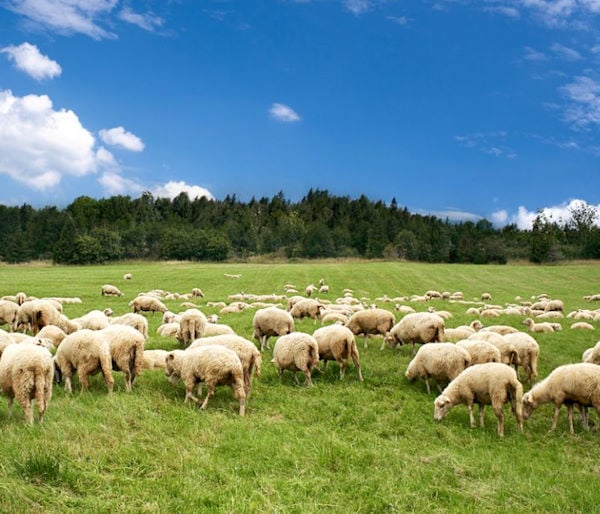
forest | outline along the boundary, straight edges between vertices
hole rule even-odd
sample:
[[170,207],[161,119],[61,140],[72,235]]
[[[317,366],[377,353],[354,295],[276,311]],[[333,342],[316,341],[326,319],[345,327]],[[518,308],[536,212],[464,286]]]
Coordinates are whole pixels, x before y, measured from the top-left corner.
[[577,259],[600,259],[600,229],[597,225],[598,214],[593,206],[585,205],[572,210],[568,222],[550,220],[540,210],[530,230],[520,230],[515,224],[496,229],[488,220],[455,222],[428,215],[415,214],[397,205],[395,198],[388,203],[370,200],[363,195],[355,199],[345,196],[335,196],[324,190],[311,189],[299,202],[292,202],[281,192],[271,197],[241,201],[234,195],[217,201],[202,197],[191,200],[185,192],[171,200],[146,193],[137,198],[118,196],[96,199],[83,195],[64,208],[49,206],[37,209],[27,204],[19,206],[0,206],[0,261],[8,263],[48,260],[62,264],[93,264],[124,260],[181,260],[204,261],[244,260],[256,256],[289,259],[344,258],[382,259],[445,263],[503,264],[511,260],[546,263]]

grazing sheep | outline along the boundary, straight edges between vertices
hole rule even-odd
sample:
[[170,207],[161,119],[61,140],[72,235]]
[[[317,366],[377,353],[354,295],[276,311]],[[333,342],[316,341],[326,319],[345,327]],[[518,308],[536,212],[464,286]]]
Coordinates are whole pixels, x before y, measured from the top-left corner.
[[574,330],[594,330],[595,328],[594,326],[589,323],[585,322],[576,322],[572,324],[570,328]]
[[471,365],[479,364],[489,362],[502,362],[502,357],[499,349],[491,343],[484,340],[470,339],[466,339],[455,343],[459,346],[465,349],[471,357]]
[[132,280],[132,274],[130,273],[126,273],[123,275],[123,279],[126,280]]
[[476,427],[473,411],[473,404],[477,403],[479,407],[479,414],[480,426],[484,427],[484,411],[485,405],[491,404],[495,414],[498,419],[497,432],[501,438],[504,434],[504,423],[503,404],[510,401],[517,422],[518,430],[523,431],[523,423],[522,402],[523,390],[514,369],[501,363],[486,363],[474,365],[468,368],[455,378],[434,401],[434,417],[435,421],[441,421],[453,406],[460,404],[466,404],[469,411],[470,424],[472,428]]
[[316,319],[321,318],[321,312],[325,309],[324,305],[317,300],[308,299],[304,299],[294,304],[292,308],[289,312],[292,317],[296,319],[301,319],[306,317],[310,317],[316,324]]
[[179,338],[180,326],[180,322],[175,322],[171,323],[167,323],[160,325],[157,329],[157,333],[162,337],[172,337]]
[[513,334],[508,334],[503,336],[508,343],[513,344],[517,351],[519,364],[523,369],[527,378],[527,382],[531,385],[538,375],[537,365],[538,363],[540,349],[538,344],[534,338],[528,334],[523,332],[518,332]]
[[546,312],[553,311],[557,311],[564,312],[564,304],[562,300],[550,300],[545,304],[544,309]]
[[145,338],[138,330],[131,326],[114,324],[100,331],[105,336],[109,343],[113,371],[123,371],[125,379],[125,387],[127,392],[131,392],[133,383],[143,367],[143,359]]
[[406,378],[411,382],[418,378],[422,378],[425,382],[427,390],[427,394],[431,394],[429,379],[432,378],[436,381],[437,388],[441,392],[440,382],[449,382],[456,378],[471,362],[471,358],[467,350],[452,343],[440,343],[436,344],[428,344],[421,346],[414,357],[409,364],[405,373]]
[[208,323],[205,315],[199,309],[188,309],[181,315],[179,335],[178,336],[178,340],[182,345],[186,346],[196,339],[202,337]]
[[336,311],[324,311],[321,317],[321,324],[323,325],[327,323],[345,324],[349,318],[347,315],[342,312]]
[[[243,372],[241,361],[235,352],[223,346],[215,345],[209,345],[186,350],[169,352],[166,358],[165,374],[174,385],[180,377],[186,388],[185,402],[191,400],[200,405],[200,409],[206,409],[209,400],[214,394],[216,385],[230,385],[239,404],[239,416],[244,416],[246,399]],[[200,399],[202,392],[202,382],[207,385],[207,394],[202,404]],[[198,397],[194,396],[193,391],[196,386],[198,390]]]
[[191,293],[193,297],[199,297],[203,298],[205,296],[202,290],[196,287],[194,288],[193,288]]
[[253,318],[253,338],[260,342],[260,349],[262,352],[265,348],[270,348],[268,341],[269,337],[274,336],[281,336],[289,334],[293,332],[295,328],[293,317],[288,312],[278,308],[272,307],[257,310]]
[[466,339],[480,330],[483,326],[479,320],[473,320],[469,326],[461,326],[453,328],[444,328],[444,335],[445,341],[451,342],[455,342]]
[[531,318],[526,318],[523,322],[524,325],[526,325],[529,331],[537,333],[551,333],[555,332],[554,328],[553,328],[552,324],[547,322],[537,323]]
[[166,357],[169,352],[167,350],[157,349],[151,350],[144,350],[143,355],[143,361],[142,370],[146,370],[165,369],[166,363]]
[[[528,419],[533,411],[541,404],[554,403],[554,411],[551,430],[556,429],[560,408],[563,403],[567,405],[569,426],[570,432],[574,434],[573,423],[573,405],[578,404],[583,410],[592,405],[600,416],[600,366],[589,363],[577,363],[564,365],[557,367],[542,381],[534,385],[532,389],[525,394],[522,400],[525,418]],[[582,409],[583,426],[587,429],[587,413],[583,414]]]
[[359,358],[359,354],[354,336],[351,330],[344,326],[338,325],[332,325],[317,329],[313,334],[318,344],[319,359],[324,361],[323,372],[329,360],[334,360],[338,362],[340,369],[340,379],[344,378],[349,358],[352,358],[355,367],[358,375],[359,381],[363,381]]
[[284,370],[289,370],[293,372],[296,383],[298,383],[296,372],[301,371],[305,374],[306,380],[306,384],[312,385],[311,371],[317,366],[319,361],[318,344],[316,340],[312,335],[300,332],[294,332],[280,337],[279,337],[274,346],[272,361],[277,368],[280,381],[281,382]]
[[481,294],[481,300],[484,301],[490,301],[492,300],[492,296],[489,292],[485,292]]
[[101,295],[104,296],[123,296],[123,294],[117,287],[110,284],[104,284],[101,289]]
[[392,349],[398,344],[412,344],[412,354],[415,355],[415,344],[422,344],[434,342],[445,342],[445,335],[444,320],[436,314],[426,312],[408,314],[401,319],[398,323],[393,326],[384,340],[381,349],[383,349],[387,341]]
[[364,335],[364,347],[367,348],[369,334],[380,335],[387,337],[395,322],[395,317],[393,313],[384,309],[375,308],[356,312],[350,317],[345,326],[351,330],[355,336]]
[[148,337],[148,320],[143,315],[134,313],[127,313],[121,316],[110,318],[110,324],[127,325],[132,327],[136,329],[141,334],[146,338]]
[[49,339],[52,343],[56,349],[60,344],[67,334],[63,330],[56,326],[52,325],[47,325],[38,332],[37,337],[41,339]]
[[162,303],[159,299],[149,295],[140,295],[130,302],[129,301],[129,306],[133,308],[133,313],[138,313],[142,311],[147,312],[159,312],[164,313],[168,311],[167,307]]
[[25,332],[30,330],[35,334],[44,326],[51,324],[58,325],[60,320],[61,314],[54,303],[46,300],[34,300],[25,302],[18,307],[16,325],[18,330]]
[[114,380],[112,374],[112,362],[109,343],[103,331],[93,331],[86,328],[66,336],[58,348],[54,357],[57,380],[59,384],[64,376],[65,382],[65,392],[72,394],[71,378],[74,371],[78,373],[82,392],[89,388],[89,376],[98,372],[102,372],[109,394],[113,392]]
[[93,310],[78,318],[74,318],[72,321],[76,323],[83,329],[98,330],[102,330],[110,325],[110,321],[103,311],[97,310]]
[[162,322],[164,324],[172,323],[176,322],[179,323],[181,316],[174,313],[170,311],[167,311],[163,313]]
[[39,417],[39,423],[43,422],[44,415],[51,398],[54,370],[52,356],[48,350],[32,343],[12,344],[4,350],[0,359],[0,387],[3,393],[8,396],[8,402],[9,416],[12,416],[12,406],[15,398],[24,410],[26,419],[29,424],[33,424],[32,399],[36,401]]
[[245,394],[247,399],[250,397],[251,387],[251,380],[253,375],[260,376],[262,365],[262,356],[260,352],[252,342],[242,337],[235,334],[226,334],[200,338],[196,340],[190,345],[189,349],[195,348],[200,346],[215,345],[219,345],[224,346],[234,351],[238,356],[242,364],[244,379]]
[[586,350],[582,358],[584,362],[600,365],[600,341],[598,341],[595,346]]
[[315,292],[317,289],[317,287],[313,284],[309,284],[305,289],[305,293],[307,297],[310,297],[314,291]]
[[213,323],[209,322],[205,327],[204,331],[202,335],[203,338],[208,337],[222,335],[235,335],[235,331],[228,325],[224,324]]
[[17,329],[17,314],[19,309],[19,305],[15,302],[6,300],[0,300],[0,325],[7,324],[12,332]]

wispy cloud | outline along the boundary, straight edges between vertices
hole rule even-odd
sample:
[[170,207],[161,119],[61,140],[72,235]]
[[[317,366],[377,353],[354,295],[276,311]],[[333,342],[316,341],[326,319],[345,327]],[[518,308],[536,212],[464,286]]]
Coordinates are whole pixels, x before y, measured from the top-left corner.
[[118,17],[122,20],[137,26],[147,31],[152,32],[161,27],[164,23],[163,19],[151,13],[137,13],[128,7],[124,7],[119,13]]
[[119,172],[113,171],[105,171],[98,180],[98,182],[102,187],[105,193],[111,195],[130,194],[128,193],[137,194],[141,193],[147,189],[142,184],[135,180],[124,177]]
[[544,53],[526,45],[525,49],[525,54],[523,58],[528,61],[542,62],[548,60],[548,57]]
[[132,133],[127,131],[121,126],[109,129],[103,129],[99,131],[100,138],[108,145],[117,146],[130,151],[137,152],[143,151],[145,146],[142,140],[137,136]]
[[398,25],[403,26],[407,26],[409,23],[409,19],[405,16],[387,16],[386,19]]
[[576,76],[574,80],[561,88],[561,91],[566,98],[568,102],[564,109],[564,119],[576,129],[583,129],[587,128],[591,125],[600,125],[600,83],[587,76]]
[[291,108],[285,104],[277,103],[273,103],[269,109],[269,113],[271,117],[280,121],[288,123],[296,122],[301,120],[300,116]]
[[551,49],[555,54],[558,57],[565,60],[574,61],[581,60],[582,58],[581,54],[577,51],[573,49],[558,43],[554,43],[551,47]]
[[496,5],[494,6],[490,6],[484,7],[484,10],[488,12],[500,14],[510,18],[516,19],[521,17],[520,10],[515,7],[504,5]]
[[513,159],[517,157],[516,153],[513,149],[506,145],[505,141],[507,137],[507,133],[503,131],[495,131],[497,132],[481,133],[481,132],[455,136],[453,139],[466,148],[473,149],[492,156]]
[[372,3],[368,0],[344,0],[344,7],[349,11],[355,15],[360,15],[368,11],[372,8]]
[[17,68],[39,81],[46,79],[50,79],[60,75],[62,71],[61,67],[57,62],[42,54],[36,46],[26,42],[18,46],[11,45],[0,49],[0,52],[8,55],[9,59],[13,60]]

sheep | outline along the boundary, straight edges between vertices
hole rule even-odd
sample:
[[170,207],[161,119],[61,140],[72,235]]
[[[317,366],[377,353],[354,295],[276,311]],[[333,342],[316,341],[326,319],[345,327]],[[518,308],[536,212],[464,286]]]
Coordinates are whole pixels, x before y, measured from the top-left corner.
[[57,382],[61,382],[63,375],[65,380],[65,390],[68,394],[72,394],[71,378],[74,370],[79,376],[82,392],[89,388],[89,376],[101,371],[105,380],[109,394],[113,392],[114,380],[112,374],[112,362],[109,343],[103,331],[93,331],[86,328],[66,336],[58,348],[54,357]]
[[564,312],[564,304],[562,300],[550,300],[545,304],[544,309],[546,312],[553,311],[557,311]]
[[524,325],[526,325],[529,331],[539,333],[543,332],[546,333],[552,333],[555,331],[552,325],[548,322],[536,323],[532,318],[526,318],[523,322]]
[[492,300],[492,296],[489,292],[485,292],[481,294],[481,301],[490,301]]
[[262,363],[262,356],[260,352],[252,342],[242,337],[235,334],[226,334],[208,337],[204,337],[193,341],[189,348],[190,349],[201,346],[214,345],[220,345],[228,348],[234,351],[239,358],[242,364],[246,399],[250,398],[251,385],[251,381],[254,374],[258,377],[261,373]]
[[[220,385],[230,385],[239,404],[239,415],[244,417],[246,399],[242,365],[240,359],[234,351],[220,345],[209,345],[186,350],[169,352],[166,357],[165,374],[174,385],[180,377],[186,386],[185,404],[189,399],[200,405],[200,409],[206,409],[209,400],[214,394],[215,386]],[[207,385],[207,395],[201,404],[202,382]],[[198,391],[198,397],[194,396],[193,390],[197,385]]]
[[364,348],[367,348],[368,342],[368,335],[371,334],[381,335],[387,337],[395,322],[395,317],[393,313],[384,309],[375,308],[366,310],[355,312],[346,323],[345,326],[351,330],[355,336],[363,334],[364,338]]
[[415,313],[404,316],[390,331],[384,339],[381,349],[383,349],[387,341],[392,349],[398,344],[412,344],[412,354],[415,355],[415,344],[422,344],[434,342],[445,342],[445,334],[444,319],[432,313]]
[[442,295],[439,291],[433,290],[428,290],[424,295],[424,296],[426,300],[437,299],[442,299]]
[[31,402],[35,399],[39,416],[39,423],[43,422],[44,416],[52,395],[52,390],[54,371],[52,356],[48,350],[32,343],[13,344],[5,349],[0,360],[0,387],[8,399],[9,416],[12,416],[12,406],[15,398],[24,410],[27,421],[31,426],[34,422]]
[[35,334],[44,326],[50,324],[58,324],[61,314],[54,303],[46,300],[33,300],[25,302],[19,306],[17,313],[16,327],[24,332],[30,330]]
[[180,330],[180,322],[174,322],[172,323],[167,323],[160,325],[157,329],[157,333],[162,337],[173,337],[178,338]]
[[518,332],[518,329],[508,325],[491,325],[482,328],[483,331],[489,331],[497,333],[501,335],[504,335],[510,333],[514,333]]
[[570,328],[574,330],[594,330],[595,328],[594,326],[589,323],[585,322],[576,322],[572,324]]
[[6,300],[0,300],[0,325],[7,324],[12,332],[17,329],[17,314],[19,309],[19,305],[15,302]]
[[556,429],[561,405],[566,403],[568,411],[568,418],[570,433],[574,433],[573,424],[573,404],[578,404],[582,409],[583,426],[587,429],[587,411],[584,415],[584,410],[592,405],[600,416],[600,366],[589,363],[578,363],[564,365],[557,367],[543,380],[535,385],[524,395],[522,400],[525,418],[528,419],[533,411],[541,404],[554,403],[554,411],[551,429]]
[[325,284],[324,284],[320,286],[318,290],[318,293],[322,294],[326,294],[329,293],[329,286]]
[[322,314],[321,319],[321,324],[323,325],[327,323],[345,324],[349,318],[348,316],[341,312],[331,311]]
[[274,336],[282,336],[294,332],[295,326],[293,317],[287,312],[281,309],[272,307],[257,310],[253,318],[253,338],[260,342],[260,352],[264,351],[265,347],[270,348],[268,341],[269,337]]
[[101,289],[101,295],[104,296],[123,296],[123,294],[116,286],[109,284],[104,284]]
[[143,355],[143,359],[142,370],[165,369],[166,363],[166,357],[169,352],[167,350],[157,349],[153,349],[151,350],[144,350]]
[[513,344],[517,351],[519,364],[523,369],[526,375],[528,383],[532,384],[537,377],[538,373],[537,366],[540,351],[539,346],[535,339],[527,333],[522,332],[518,332],[513,334],[508,334],[502,337],[509,343]]
[[323,372],[329,360],[334,360],[338,362],[340,369],[340,379],[344,378],[349,358],[352,358],[355,367],[358,375],[359,381],[363,381],[359,358],[359,354],[353,332],[345,326],[337,325],[332,325],[317,329],[313,334],[318,344],[319,359],[324,361]]
[[582,358],[583,362],[592,363],[600,366],[600,341],[598,341],[595,346],[586,350]]
[[313,284],[309,284],[305,289],[305,293],[307,297],[310,297],[314,291],[315,292],[317,290],[316,286]]
[[164,313],[168,310],[166,306],[159,299],[149,295],[140,295],[130,302],[129,301],[129,306],[133,308],[133,313],[138,313],[142,311],[149,312],[159,312]]
[[37,335],[38,338],[42,338],[49,339],[52,343],[56,349],[60,344],[67,334],[63,330],[56,326],[52,325],[47,325],[40,330]]
[[93,310],[78,318],[74,318],[72,321],[76,323],[83,329],[100,330],[109,326],[110,322],[108,318],[103,311],[97,310]]
[[203,338],[206,337],[222,335],[235,335],[235,331],[228,325],[224,324],[212,323],[208,322],[205,328],[202,335]]
[[191,293],[193,297],[199,297],[203,298],[205,296],[202,290],[196,287],[194,288],[193,288]]
[[127,325],[132,327],[136,329],[141,334],[146,338],[148,337],[148,321],[143,315],[134,313],[127,313],[117,317],[110,318],[110,324]]
[[453,328],[444,328],[444,336],[446,341],[451,342],[456,342],[461,340],[466,339],[480,330],[483,326],[479,320],[473,320],[469,326],[461,326]]
[[482,330],[471,336],[467,339],[483,340],[491,343],[499,349],[501,356],[501,362],[510,366],[514,366],[516,371],[518,369],[518,365],[520,365],[519,354],[514,344],[508,342],[505,337],[494,332],[488,332]]
[[248,305],[247,303],[238,301],[220,309],[219,314],[235,314],[243,311]]
[[278,371],[279,378],[281,383],[284,370],[289,370],[293,372],[296,383],[298,383],[296,372],[301,371],[305,374],[306,380],[306,384],[312,385],[311,371],[317,366],[319,361],[318,344],[316,340],[312,335],[301,332],[294,332],[289,334],[279,337],[274,346],[273,351],[273,357],[272,361],[275,365]]
[[188,309],[181,315],[179,335],[178,336],[178,340],[182,345],[187,346],[194,340],[202,336],[208,323],[205,315],[199,309]]
[[412,382],[417,378],[422,378],[425,382],[427,390],[427,395],[431,393],[429,378],[435,379],[438,390],[441,392],[440,382],[444,381],[448,382],[456,378],[471,362],[471,358],[468,352],[463,348],[452,343],[439,343],[435,344],[421,346],[414,357],[409,364],[405,373],[405,377]]
[[126,325],[120,325],[116,324],[99,331],[105,336],[109,343],[113,371],[122,371],[124,374],[126,391],[131,393],[133,383],[143,367],[143,357],[145,338],[140,332],[133,327]]
[[466,404],[469,412],[470,425],[473,429],[476,425],[473,413],[473,404],[477,403],[479,407],[479,416],[480,426],[484,427],[484,409],[486,404],[491,404],[495,414],[498,419],[497,432],[500,437],[504,437],[504,423],[503,404],[510,401],[519,431],[523,431],[523,420],[522,403],[523,389],[513,368],[501,363],[484,363],[469,367],[454,379],[434,401],[434,417],[435,421],[441,421],[453,406],[460,404]]
[[289,312],[293,318],[301,319],[305,317],[310,317],[316,324],[316,319],[321,318],[321,313],[325,308],[318,300],[304,299],[294,304],[294,305]]
[[502,362],[502,357],[499,349],[491,343],[485,340],[469,339],[457,341],[456,345],[465,348],[471,357],[471,365],[489,362]]
[[132,279],[133,278],[131,273],[126,273],[123,275],[123,279],[127,281]]

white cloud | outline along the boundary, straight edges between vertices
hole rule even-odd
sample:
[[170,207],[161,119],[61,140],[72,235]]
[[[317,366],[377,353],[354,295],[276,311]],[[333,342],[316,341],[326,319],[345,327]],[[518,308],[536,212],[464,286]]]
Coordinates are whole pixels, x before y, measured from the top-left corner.
[[351,12],[355,15],[359,15],[371,9],[371,2],[368,0],[345,0],[344,5],[347,10]]
[[513,7],[507,6],[493,6],[485,8],[486,11],[503,15],[512,18],[517,19],[515,18],[520,18],[520,13],[518,9]]
[[469,221],[476,222],[482,219],[482,217],[476,214],[451,208],[450,209],[442,210],[434,211],[436,210],[429,211],[421,210],[417,210],[419,214],[434,216],[444,220],[447,219],[454,222],[464,222]]
[[551,47],[551,50],[559,57],[566,60],[572,61],[581,60],[582,58],[581,54],[577,51],[573,49],[558,43],[554,43]]
[[4,4],[8,9],[25,17],[30,21],[45,28],[65,34],[81,33],[95,39],[110,38],[116,37],[113,33],[107,31],[99,25],[99,21],[111,13],[119,0],[7,0]]
[[137,181],[125,178],[117,171],[107,171],[97,180],[102,186],[107,194],[112,195],[131,193],[141,193],[146,189]]
[[[504,211],[498,211],[492,214],[492,218],[497,215],[498,221],[494,220],[496,224],[501,225],[509,222],[515,224],[520,230],[531,230],[533,226],[533,222],[540,212],[550,221],[563,225],[571,220],[571,210],[578,207],[590,205],[600,214],[600,204],[596,205],[588,204],[585,200],[577,199],[572,199],[555,206],[545,207],[537,211],[529,211],[525,206],[519,206],[517,213],[510,216]],[[595,220],[596,225],[600,226],[600,217]],[[504,222],[499,221],[504,216]]]
[[100,138],[107,144],[113,146],[118,146],[130,151],[137,152],[143,151],[145,146],[142,140],[137,136],[130,132],[128,132],[121,126],[108,129],[103,129],[99,131]]
[[493,131],[495,132],[483,133],[479,132],[470,134],[454,136],[454,140],[466,148],[470,149],[474,149],[489,155],[496,157],[502,157],[512,159],[517,158],[517,153],[511,148],[505,144],[508,134],[504,131]]
[[62,71],[61,67],[57,62],[42,54],[36,46],[26,42],[18,46],[11,45],[0,49],[0,53],[6,53],[14,62],[16,67],[20,70],[26,73],[37,80],[50,79],[60,75]]
[[589,77],[585,76],[578,76],[570,83],[560,89],[570,102],[565,108],[565,119],[576,128],[585,128],[591,125],[600,125],[600,84]]
[[277,103],[273,103],[269,110],[270,116],[280,121],[287,122],[296,122],[301,119],[299,115],[291,108],[285,104]]
[[211,192],[205,188],[194,185],[189,185],[182,181],[170,181],[165,184],[154,188],[150,192],[154,195],[152,196],[173,199],[183,192],[187,193],[189,198],[192,200],[196,198],[205,197],[210,200],[215,199]]
[[409,19],[405,16],[387,16],[387,19],[398,25],[403,26],[407,26],[409,22]]
[[163,19],[150,13],[140,14],[141,13],[136,13],[128,7],[124,7],[119,14],[119,18],[122,20],[135,25],[143,29],[151,32],[163,25],[164,21]]
[[77,116],[73,111],[64,109],[54,110],[52,102],[48,96],[29,95],[21,97],[14,96],[10,90],[0,91],[0,173],[37,190],[43,190],[57,186],[63,176],[82,176],[96,172],[100,163],[94,148],[95,140],[92,134],[82,126]]
[[525,54],[524,59],[530,61],[545,61],[547,60],[547,56],[543,53],[532,48],[527,46],[526,48],[525,46]]
[[492,213],[491,218],[492,223],[497,226],[502,226],[506,224],[509,218],[508,213],[506,210],[500,210]]

